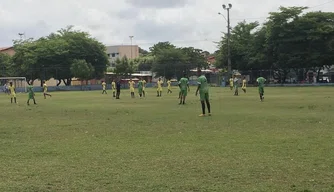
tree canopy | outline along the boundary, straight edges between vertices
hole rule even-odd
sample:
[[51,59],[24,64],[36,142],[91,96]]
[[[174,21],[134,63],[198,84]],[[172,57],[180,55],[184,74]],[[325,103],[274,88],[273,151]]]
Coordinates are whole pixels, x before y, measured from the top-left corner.
[[[275,78],[282,82],[284,82],[288,75],[293,70],[297,75],[312,70],[319,72],[323,68],[334,64],[333,42],[334,36],[334,13],[320,12],[302,12],[308,7],[280,7],[279,12],[271,12],[266,22],[261,25],[256,22],[248,23],[244,21],[239,23],[232,29],[230,38],[231,42],[231,52],[232,68],[239,70],[264,70],[269,69],[273,70]],[[225,33],[219,43],[219,50],[217,53],[217,61],[216,65],[219,67],[226,67],[227,63],[227,37]],[[303,80],[300,78],[304,75],[300,75],[298,80]]]
[[50,78],[54,78],[64,82],[66,86],[71,84],[71,80],[74,76],[71,70],[72,64],[80,60],[84,60],[95,69],[92,75],[92,78],[99,78],[103,77],[108,62],[108,58],[105,52],[105,47],[102,43],[91,37],[88,33],[80,31],[74,30],[72,26],[68,27],[60,30],[45,37],[40,38],[36,40],[32,39],[24,40],[14,40],[14,46],[15,54],[13,57],[13,64],[17,71],[17,75],[26,77],[29,84],[31,84],[35,79],[45,80],[49,80]]

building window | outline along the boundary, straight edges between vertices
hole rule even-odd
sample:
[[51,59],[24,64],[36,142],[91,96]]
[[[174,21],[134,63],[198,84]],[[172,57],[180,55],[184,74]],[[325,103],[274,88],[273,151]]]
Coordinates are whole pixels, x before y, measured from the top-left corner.
[[111,57],[115,57],[115,53],[113,53],[112,52]]

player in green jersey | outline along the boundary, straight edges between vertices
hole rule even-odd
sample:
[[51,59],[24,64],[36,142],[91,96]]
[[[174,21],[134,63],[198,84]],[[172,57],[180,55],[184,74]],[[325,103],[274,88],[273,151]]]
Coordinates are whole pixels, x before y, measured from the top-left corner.
[[143,89],[144,83],[143,82],[143,78],[141,78],[138,82],[138,92],[140,97],[144,96],[143,95]]
[[258,85],[259,93],[261,102],[262,101],[264,100],[264,85],[266,81],[266,79],[262,77],[258,77],[256,81],[257,81]]
[[187,96],[187,92],[190,91],[189,84],[189,82],[187,78],[186,79],[186,74],[184,74],[184,75],[180,80],[178,84],[179,86],[181,95],[180,96],[180,103],[178,104],[182,105],[180,104],[185,104],[186,96]]
[[206,103],[208,111],[208,115],[211,116],[211,112],[209,98],[209,86],[207,80],[207,79],[202,73],[200,69],[198,69],[198,77],[199,75],[198,82],[198,87],[196,91],[196,95],[197,97],[199,91],[200,95],[200,99],[202,108],[202,114],[198,116],[203,117],[205,116],[205,103]]
[[28,96],[27,105],[31,105],[29,103],[31,99],[33,100],[35,105],[37,104],[35,100],[35,94],[33,90],[33,86],[31,85],[29,85],[27,89],[28,93]]

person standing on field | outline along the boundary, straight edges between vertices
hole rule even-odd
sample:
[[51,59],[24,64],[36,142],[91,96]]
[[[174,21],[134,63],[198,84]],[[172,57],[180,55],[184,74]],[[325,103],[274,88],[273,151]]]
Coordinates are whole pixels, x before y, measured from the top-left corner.
[[103,88],[102,94],[107,94],[106,88],[106,84],[103,80],[102,82],[102,90]]
[[211,110],[209,98],[209,86],[207,80],[207,78],[202,73],[200,69],[198,69],[198,77],[199,75],[198,81],[198,85],[195,96],[197,96],[199,91],[200,95],[200,98],[202,110],[202,114],[198,115],[201,117],[202,117],[206,116],[205,109],[205,102],[208,110],[208,115],[211,116]]
[[179,105],[183,104],[184,106],[186,98],[187,94],[187,92],[191,91],[190,90],[189,86],[189,82],[187,78],[186,79],[186,74],[184,74],[184,76],[180,79],[179,84],[181,94],[180,99],[180,101]]
[[120,99],[120,95],[121,85],[120,79],[118,79],[116,83],[116,99]]
[[43,95],[45,100],[46,98],[46,96],[52,97],[52,95],[48,93],[47,94],[48,87],[46,83],[46,81],[44,81],[43,84]]
[[13,103],[13,99],[16,104],[17,102],[16,95],[16,91],[15,87],[11,81],[8,88],[10,93],[11,99],[11,103]]
[[112,89],[113,97],[116,97],[116,85],[115,80],[113,80],[111,85]]
[[27,91],[28,89],[28,96],[27,105],[30,105],[30,103],[29,103],[31,99],[32,99],[35,105],[37,104],[35,98],[35,94],[33,90],[33,86],[31,85],[29,85]]
[[246,92],[246,87],[247,81],[245,75],[242,82],[242,89],[244,92],[245,94]]
[[261,103],[264,99],[264,85],[266,81],[266,79],[262,77],[258,77],[256,81],[257,81],[258,85],[260,99]]
[[233,82],[234,87],[235,91],[234,96],[238,96],[238,90],[239,84],[239,80],[236,75],[234,75]]

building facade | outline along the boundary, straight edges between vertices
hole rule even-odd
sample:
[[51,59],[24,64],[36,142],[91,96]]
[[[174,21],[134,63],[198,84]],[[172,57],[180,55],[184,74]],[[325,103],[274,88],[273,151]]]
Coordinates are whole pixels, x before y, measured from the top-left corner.
[[9,54],[7,55],[13,56],[15,53],[14,47],[2,47],[4,48],[0,48],[0,53]]
[[106,46],[106,50],[109,60],[110,65],[112,68],[115,67],[115,62],[117,58],[121,59],[122,58],[125,56],[130,59],[133,59],[139,57],[139,46],[137,45],[116,45],[114,46]]

